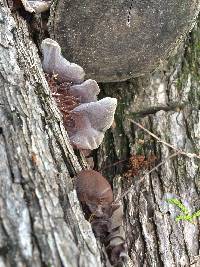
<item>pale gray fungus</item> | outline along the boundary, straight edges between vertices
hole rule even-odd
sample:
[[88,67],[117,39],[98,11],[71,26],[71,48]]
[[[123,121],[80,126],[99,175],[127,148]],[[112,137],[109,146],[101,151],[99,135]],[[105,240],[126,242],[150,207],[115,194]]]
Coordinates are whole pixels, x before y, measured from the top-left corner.
[[79,98],[80,103],[86,103],[93,102],[97,101],[97,96],[100,92],[100,89],[96,81],[94,80],[88,79],[81,84],[73,85],[70,88],[70,93],[74,96]]
[[35,11],[32,6],[30,2],[27,0],[21,0],[21,2],[25,10],[26,11],[30,13],[34,13]]
[[50,9],[51,1],[28,1],[29,4],[36,14],[41,14],[39,13],[45,12]]
[[[33,13],[40,14],[40,13],[48,11],[50,9],[51,1],[32,1],[24,0],[20,0],[21,2],[21,4],[25,10],[26,11],[30,13]],[[17,5],[20,3],[15,4]]]
[[77,84],[82,83],[84,80],[85,73],[82,67],[74,63],[71,63],[63,57],[61,53],[61,49],[58,43],[50,38],[46,38],[48,39],[43,40],[41,46],[43,57],[42,65],[45,73],[57,75],[57,79],[62,82],[68,81]]
[[59,82],[70,82],[74,83],[70,87],[69,92],[74,96],[78,98],[81,104],[71,111],[71,117],[74,122],[74,127],[66,127],[70,138],[71,143],[75,148],[91,150],[98,148],[102,141],[106,130],[110,128],[113,122],[117,103],[117,99],[108,97],[102,99],[97,102],[97,96],[100,91],[100,89],[96,81],[89,79],[84,82],[84,70],[79,66],[66,60],[61,54],[61,48],[57,42],[49,38],[44,40],[43,40],[41,45],[43,56],[42,66],[45,72],[52,75],[56,75]]
[[105,131],[110,128],[113,122],[114,118],[114,114],[116,109],[117,103],[117,99],[108,97],[107,97],[95,102],[93,102],[82,104],[74,109],[73,109],[72,113],[72,117],[75,123],[75,127],[71,133],[69,133],[72,145],[79,149],[88,149],[92,150],[98,148],[102,141],[104,136]]

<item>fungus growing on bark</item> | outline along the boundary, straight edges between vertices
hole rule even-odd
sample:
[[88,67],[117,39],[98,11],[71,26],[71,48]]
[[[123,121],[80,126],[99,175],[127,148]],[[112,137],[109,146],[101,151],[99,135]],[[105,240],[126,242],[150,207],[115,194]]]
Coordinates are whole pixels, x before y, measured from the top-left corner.
[[49,74],[52,74],[57,75],[57,79],[61,82],[66,82],[64,81],[71,82],[77,84],[82,83],[84,80],[85,73],[82,67],[74,63],[71,63],[64,58],[61,54],[61,49],[58,43],[50,38],[46,38],[48,39],[43,40],[41,46],[43,57],[42,65],[45,72]]
[[122,225],[123,219],[123,210],[121,206],[113,202],[113,193],[110,185],[108,182],[100,173],[93,170],[83,170],[77,175],[76,184],[76,188],[78,197],[83,206],[84,211],[87,213],[88,218],[92,218],[91,223],[92,228],[95,235],[98,238],[105,244],[107,253],[108,253],[111,264],[115,264],[124,261],[127,257],[127,247],[125,243],[125,233]]
[[12,10],[24,9],[26,12],[39,14],[40,13],[45,12],[50,9],[51,1],[37,1],[19,0],[14,0],[12,1],[8,1],[9,5],[9,8],[10,6]]
[[78,98],[81,103],[86,103],[93,102],[97,101],[97,95],[99,94],[100,90],[100,89],[96,81],[94,80],[89,79],[80,84],[70,86],[70,93],[74,96]]
[[[34,13],[35,11],[31,5],[28,0],[16,0],[12,1],[12,9],[15,10],[20,8],[24,8],[24,10],[30,13]],[[11,1],[8,2],[11,3]]]
[[111,216],[110,211],[111,213],[110,207],[113,201],[113,193],[110,185],[108,182],[100,173],[93,170],[84,170],[77,174],[76,186],[77,194],[80,202],[87,205],[89,209],[90,212],[97,217],[109,217]]
[[[117,103],[117,99],[108,97],[104,98],[101,100],[97,101],[97,96],[100,91],[99,87],[96,81],[90,79],[83,82],[85,73],[81,67],[73,63],[69,63],[66,59],[62,57],[60,47],[57,42],[48,38],[43,41],[41,45],[43,56],[43,61],[42,63],[44,71],[50,75],[49,85],[52,87],[52,78],[57,81],[53,87],[60,88],[56,92],[52,91],[59,108],[63,115],[64,124],[69,134],[71,144],[77,149],[88,150],[92,150],[98,148],[102,141],[106,130],[112,125],[114,119],[114,115]],[[72,110],[70,104],[72,99],[72,95],[76,99],[75,104],[79,103],[79,105]],[[63,91],[63,85],[66,87]],[[65,86],[67,81],[68,85]],[[72,85],[69,84],[71,81]]]
[[51,1],[28,1],[28,2],[35,12],[35,13],[39,14],[40,13],[45,12],[50,9]]
[[111,223],[110,230],[110,232],[106,239],[107,243],[106,249],[110,260],[113,265],[117,264],[120,262],[124,262],[127,258],[127,246],[125,242],[125,233],[122,225],[123,219],[123,209],[121,205],[119,205],[117,209],[113,211],[113,213],[110,219]]
[[[55,99],[59,109],[62,113],[63,117],[64,125],[68,132],[70,139],[71,144],[77,149],[92,150],[97,148],[101,143],[103,139],[105,131],[109,128],[112,124],[117,103],[117,99],[108,97],[95,102],[80,104],[79,98],[72,95],[70,88],[70,84],[66,82],[58,84],[54,77],[47,74],[46,77],[50,88],[52,92],[52,95]],[[83,98],[86,99],[86,96]]]
[[117,99],[108,97],[106,97],[96,102],[92,102],[79,105],[78,107],[74,108],[71,114],[75,125],[71,132],[69,131],[70,140],[73,146],[79,149],[88,149],[92,150],[98,148],[101,143],[103,139],[105,131],[110,128],[113,122],[114,118],[114,114],[116,109],[117,103]]

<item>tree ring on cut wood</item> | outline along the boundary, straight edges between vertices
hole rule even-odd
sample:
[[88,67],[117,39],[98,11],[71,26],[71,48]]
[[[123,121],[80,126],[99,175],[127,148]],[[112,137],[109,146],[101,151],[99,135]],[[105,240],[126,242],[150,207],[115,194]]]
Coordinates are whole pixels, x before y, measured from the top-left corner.
[[176,45],[178,41],[188,32],[192,25],[192,21],[197,14],[199,8],[198,0],[170,0],[166,1],[160,0],[145,0],[141,1],[135,0],[82,0],[58,0],[52,7],[50,21],[50,32],[51,38],[55,39],[61,46],[63,55],[70,61],[80,65],[86,70],[86,78],[90,78],[100,82],[122,81],[133,77],[140,76],[154,69],[158,65],[160,61],[166,58]]

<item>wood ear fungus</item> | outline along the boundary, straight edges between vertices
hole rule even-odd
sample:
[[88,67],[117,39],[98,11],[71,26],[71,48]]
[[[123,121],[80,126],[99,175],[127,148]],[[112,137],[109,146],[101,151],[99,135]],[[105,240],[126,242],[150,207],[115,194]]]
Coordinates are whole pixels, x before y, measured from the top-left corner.
[[89,207],[90,212],[97,216],[97,217],[101,217],[105,215],[103,214],[109,212],[108,206],[109,208],[113,201],[113,193],[110,185],[108,182],[100,173],[93,170],[83,170],[78,174],[76,182],[76,188],[78,197],[80,201],[81,202]]
[[[102,141],[106,130],[110,128],[113,122],[117,103],[117,99],[108,97],[102,99],[97,102],[97,96],[100,91],[99,87],[96,81],[89,79],[84,81],[85,72],[79,65],[67,61],[61,54],[61,48],[57,42],[49,38],[48,39],[43,40],[41,46],[43,57],[42,65],[45,72],[56,77],[56,79],[61,87],[66,82],[70,83],[68,90],[68,94],[73,96],[78,99],[79,104],[77,107],[70,111],[70,116],[73,121],[73,127],[65,125],[69,135],[70,141],[74,148],[82,150],[92,150],[98,148]],[[63,105],[61,112],[65,117],[67,108],[66,109]],[[60,94],[59,98],[62,103],[62,94]],[[66,100],[66,95],[63,91],[63,96]]]
[[69,134],[70,140],[73,146],[79,149],[87,149],[92,150],[98,148],[102,141],[106,130],[109,129],[112,124],[114,119],[114,115],[117,104],[117,100],[114,98],[107,97],[95,102],[93,102],[82,104],[72,110],[71,114],[74,122],[75,126]]
[[61,53],[61,49],[58,43],[50,38],[46,38],[48,39],[43,40],[41,46],[43,57],[42,65],[45,72],[49,74],[53,74],[57,75],[57,79],[61,82],[72,82],[76,84],[82,83],[84,80],[85,73],[82,67],[74,63],[71,63],[63,57]]
[[114,264],[125,261],[127,257],[127,248],[125,242],[125,233],[122,225],[123,219],[123,210],[121,205],[113,203],[113,193],[110,185],[104,177],[100,173],[93,170],[84,170],[77,174],[76,184],[77,194],[80,201],[85,208],[85,211],[89,213],[88,218],[92,217],[91,225],[94,233],[96,237],[100,239],[106,246],[106,250],[108,254],[111,264]]

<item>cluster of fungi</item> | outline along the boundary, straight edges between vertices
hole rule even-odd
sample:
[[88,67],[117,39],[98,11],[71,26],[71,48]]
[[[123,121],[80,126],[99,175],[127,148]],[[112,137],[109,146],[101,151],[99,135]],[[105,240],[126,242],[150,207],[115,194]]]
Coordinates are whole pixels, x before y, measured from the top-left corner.
[[[106,130],[110,128],[114,119],[114,115],[117,104],[117,99],[108,97],[102,99],[98,101],[97,96],[100,91],[98,84],[93,80],[89,79],[84,81],[85,72],[80,66],[74,63],[71,63],[64,58],[61,54],[61,49],[57,42],[48,38],[42,41],[41,47],[43,56],[43,61],[42,63],[44,72],[52,76],[49,76],[49,83],[54,97],[62,113],[65,124],[72,146],[77,149],[84,150],[92,150],[98,148],[102,141]],[[69,119],[71,123],[68,123]]]
[[114,202],[113,193],[110,185],[108,182],[100,173],[93,170],[83,170],[77,175],[76,184],[77,194],[79,199],[82,204],[84,212],[87,214],[87,218],[91,223],[92,228],[95,235],[98,238],[105,244],[107,253],[109,257],[110,262],[114,265],[119,263],[125,261],[127,257],[127,247],[125,241],[125,233],[122,225],[123,217],[123,210],[121,205]]
[[[42,41],[41,47],[43,58],[42,64],[50,89],[59,109],[62,113],[64,125],[68,133],[71,145],[76,149],[84,151],[90,151],[99,147],[103,139],[105,131],[111,127],[114,119],[114,115],[118,99],[107,97],[97,101],[97,96],[100,91],[99,87],[95,80],[88,79],[84,81],[85,72],[78,64],[71,63],[64,58],[61,53],[61,49],[58,42],[48,38]],[[114,202],[113,192],[109,183],[100,173],[90,169],[84,170],[77,174],[75,185],[76,183],[77,194],[87,218],[90,222],[95,236],[101,240],[105,245],[111,264],[115,265],[125,260],[127,256],[127,251],[125,241],[125,234],[122,226],[123,218],[123,211],[122,206]]]

